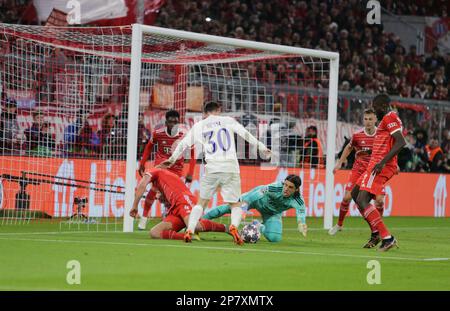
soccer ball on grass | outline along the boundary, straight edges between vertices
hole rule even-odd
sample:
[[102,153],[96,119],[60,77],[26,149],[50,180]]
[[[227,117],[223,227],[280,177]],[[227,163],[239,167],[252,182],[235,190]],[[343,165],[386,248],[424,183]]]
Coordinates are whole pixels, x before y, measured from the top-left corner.
[[255,224],[248,224],[244,226],[241,232],[241,236],[245,243],[255,243],[260,239],[261,235],[258,228]]

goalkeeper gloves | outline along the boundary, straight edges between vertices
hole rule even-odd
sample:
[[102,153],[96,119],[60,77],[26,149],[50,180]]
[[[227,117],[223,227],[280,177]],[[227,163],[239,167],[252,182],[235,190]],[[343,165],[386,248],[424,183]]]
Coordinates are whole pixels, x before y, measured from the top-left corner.
[[307,225],[301,222],[299,222],[298,225],[298,229],[301,234],[305,237],[307,236]]

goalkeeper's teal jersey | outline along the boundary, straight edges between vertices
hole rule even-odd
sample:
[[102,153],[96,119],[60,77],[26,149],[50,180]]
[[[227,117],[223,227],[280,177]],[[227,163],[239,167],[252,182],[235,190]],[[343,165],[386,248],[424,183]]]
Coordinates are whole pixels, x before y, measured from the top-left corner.
[[296,211],[297,221],[301,221],[305,224],[306,210],[303,198],[301,195],[297,196],[291,196],[287,198],[284,197],[282,192],[283,188],[283,182],[276,182],[271,184],[257,187],[242,195],[242,200],[249,204],[249,209],[253,208],[257,210],[263,215],[270,216],[281,213],[289,209],[294,208]]

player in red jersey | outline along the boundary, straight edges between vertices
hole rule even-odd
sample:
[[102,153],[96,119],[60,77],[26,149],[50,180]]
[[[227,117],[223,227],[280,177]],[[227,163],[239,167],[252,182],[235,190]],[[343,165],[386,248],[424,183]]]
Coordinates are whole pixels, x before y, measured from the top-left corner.
[[[156,188],[164,199],[167,209],[167,213],[164,219],[150,230],[150,237],[157,239],[171,239],[184,240],[184,233],[179,233],[180,230],[184,229],[187,225],[190,213],[196,201],[195,197],[179,177],[179,176],[167,170],[158,168],[153,168],[146,170],[136,190],[133,205],[129,216],[136,217],[138,213],[138,205],[145,191],[148,184],[152,182],[152,189]],[[201,232],[228,232],[227,227],[222,224],[216,223],[210,220],[202,219],[196,227],[196,231]]]
[[[351,192],[358,180],[365,172],[370,161],[373,144],[376,132],[376,126],[377,118],[375,112],[372,108],[369,108],[364,111],[364,129],[353,134],[352,138],[345,148],[333,171],[333,173],[340,169],[342,165],[353,150],[356,152],[355,159],[345,190],[345,194],[340,206],[338,223],[329,230],[329,234],[333,235],[342,230],[344,220],[348,212],[349,206],[352,199]],[[385,192],[383,187],[381,194],[376,195],[375,201],[375,205],[380,214],[383,215],[384,200]],[[371,244],[366,244],[364,248],[370,248]]]
[[[142,175],[145,170],[145,163],[148,161],[154,145],[157,145],[154,164],[155,166],[168,159],[172,155],[172,151],[176,146],[176,142],[184,136],[186,131],[179,126],[180,120],[180,116],[178,112],[174,110],[169,110],[165,116],[166,118],[165,125],[155,129],[152,134],[151,138],[146,146],[141,160],[139,166],[139,174]],[[144,204],[144,211],[138,225],[138,230],[145,230],[149,212],[157,195],[156,190],[150,190],[147,195]],[[191,156],[188,173],[186,175],[185,179],[186,183],[190,183],[192,181],[192,177],[196,161],[194,151],[194,149],[191,149]],[[180,177],[182,176],[184,167],[184,159],[182,156],[169,170]]]
[[394,111],[390,111],[390,99],[388,95],[384,94],[378,94],[373,101],[373,107],[380,122],[377,128],[370,161],[366,171],[360,178],[352,191],[352,197],[356,202],[361,213],[371,228],[376,228],[376,233],[372,234],[370,241],[375,245],[379,243],[381,238],[381,245],[378,251],[387,251],[394,246],[398,247],[396,238],[390,234],[383,221],[379,212],[370,202],[373,197],[380,194],[385,184],[398,172],[397,159],[397,155],[406,143],[402,133],[402,123],[398,116]]

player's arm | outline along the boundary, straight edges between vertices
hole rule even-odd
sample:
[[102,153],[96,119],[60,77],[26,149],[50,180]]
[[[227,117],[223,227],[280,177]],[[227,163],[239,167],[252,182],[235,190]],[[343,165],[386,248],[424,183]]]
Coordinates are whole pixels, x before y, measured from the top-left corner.
[[173,152],[170,158],[167,160],[158,165],[159,168],[166,168],[172,166],[180,157],[186,148],[191,147],[195,142],[195,138],[196,126],[194,125],[186,134],[183,138],[179,143]]
[[337,170],[340,170],[342,166],[342,165],[346,160],[353,150],[354,149],[351,142],[349,142],[344,149],[343,152],[337,162],[334,169],[333,170],[333,174],[335,174]]
[[130,211],[130,216],[134,218],[135,217],[137,216],[138,212],[138,205],[145,191],[147,186],[150,182],[151,178],[151,174],[144,174],[144,175],[138,185],[135,192],[135,195],[132,207]]
[[255,137],[238,122],[235,120],[231,118],[232,120],[232,127],[235,132],[244,139],[252,145],[257,145],[259,150],[263,152],[268,156],[270,155],[271,151],[261,142]]
[[186,182],[188,183],[192,182],[193,178],[193,175],[196,163],[195,155],[195,151],[194,147],[192,147],[190,152],[190,156],[189,167],[188,172],[185,178]]
[[306,212],[306,209],[303,198],[299,195],[295,200],[295,207],[297,220],[298,228],[299,232],[305,237],[307,236]]
[[380,173],[384,167],[386,163],[390,161],[391,159],[397,155],[406,144],[406,142],[404,138],[400,127],[399,129],[392,132],[391,131],[391,135],[394,139],[394,143],[391,149],[381,161],[375,165],[373,171],[376,174]]
[[140,176],[142,176],[145,170],[145,164],[148,160],[152,151],[152,150],[154,143],[153,139],[154,137],[154,133],[152,133],[152,137],[150,139],[147,143],[144,150],[142,157],[139,164],[139,172]]

